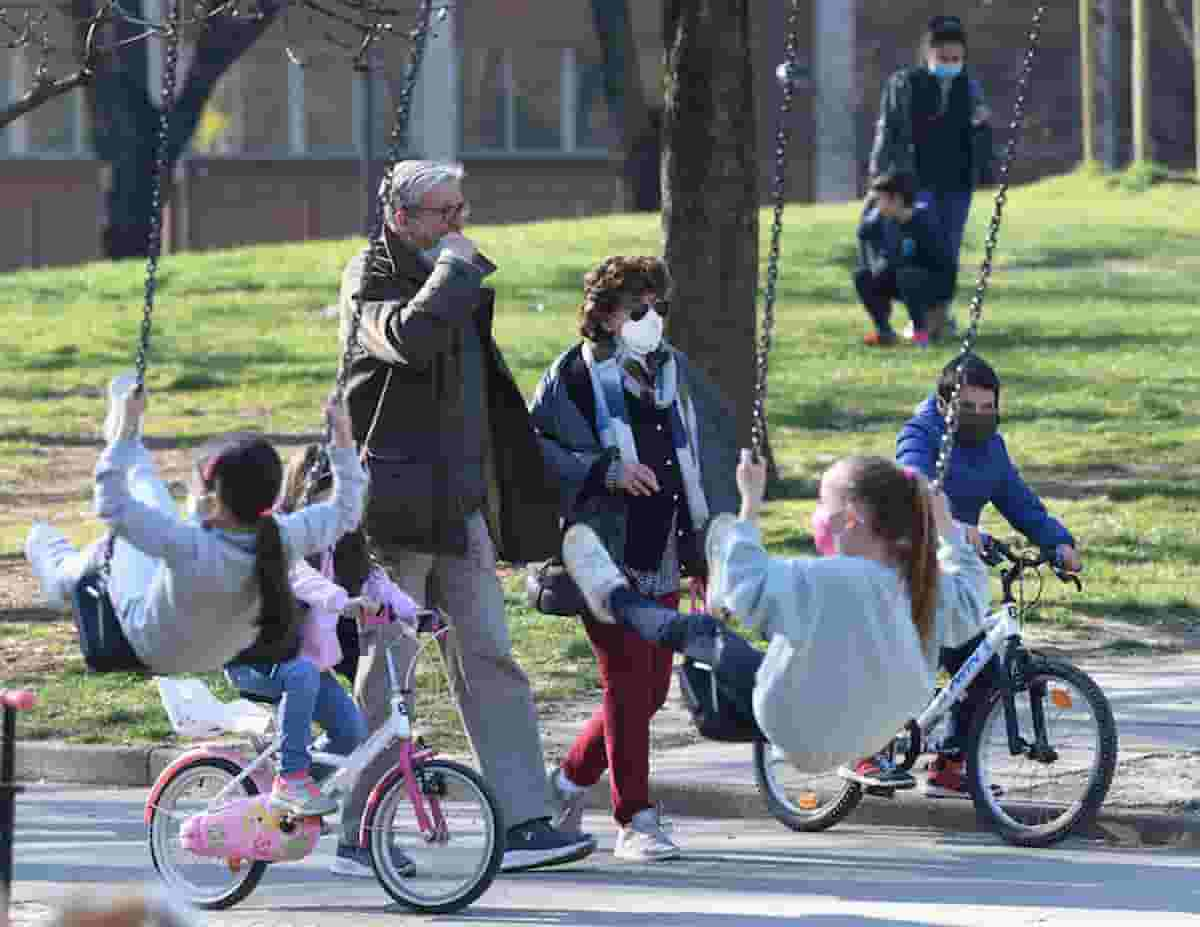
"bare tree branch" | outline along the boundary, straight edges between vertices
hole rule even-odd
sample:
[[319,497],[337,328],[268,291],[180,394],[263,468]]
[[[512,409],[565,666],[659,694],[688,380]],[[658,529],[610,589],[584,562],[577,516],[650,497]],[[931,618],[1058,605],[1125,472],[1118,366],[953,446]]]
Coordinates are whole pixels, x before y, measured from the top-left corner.
[[[48,21],[52,14],[45,4],[10,3],[0,8],[0,46],[13,50],[37,48],[40,58],[31,86],[23,96],[0,108],[0,129],[49,101],[89,83],[99,71],[103,62],[127,46],[165,35],[175,29],[200,33],[196,40],[201,49],[209,40],[214,26],[244,25],[249,31],[234,30],[237,45],[247,47],[281,14],[292,8],[304,8],[335,25],[356,33],[351,41],[325,29],[324,41],[344,51],[355,67],[362,67],[373,44],[394,30],[392,20],[402,19],[406,13],[379,0],[200,0],[179,5],[183,14],[177,22],[155,21],[134,13],[120,0],[73,0],[56,4],[56,12],[72,23],[74,35],[87,38],[76,42],[71,53],[76,65],[72,73],[54,77],[49,72],[50,55],[64,50],[57,47]],[[137,29],[129,36],[104,44],[99,41],[105,26],[119,21]],[[194,77],[207,90],[224,69]],[[300,60],[289,47],[287,52],[293,60]]]
[[20,117],[36,109],[45,103],[86,83],[93,73],[82,69],[69,76],[61,79],[38,82],[24,95],[11,103],[0,111],[0,130]]
[[1191,51],[1194,56],[1200,52],[1195,46],[1193,31],[1193,27],[1187,20],[1181,8],[1179,0],[1163,0],[1163,5],[1177,32],[1184,43]]

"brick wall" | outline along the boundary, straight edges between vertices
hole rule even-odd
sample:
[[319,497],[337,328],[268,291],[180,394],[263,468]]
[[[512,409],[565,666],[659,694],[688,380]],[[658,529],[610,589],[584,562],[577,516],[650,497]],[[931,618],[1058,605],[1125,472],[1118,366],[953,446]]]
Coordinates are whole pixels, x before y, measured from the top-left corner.
[[100,257],[101,164],[93,161],[59,160],[0,160],[0,210],[7,220],[0,224],[0,271],[52,265],[76,264]]

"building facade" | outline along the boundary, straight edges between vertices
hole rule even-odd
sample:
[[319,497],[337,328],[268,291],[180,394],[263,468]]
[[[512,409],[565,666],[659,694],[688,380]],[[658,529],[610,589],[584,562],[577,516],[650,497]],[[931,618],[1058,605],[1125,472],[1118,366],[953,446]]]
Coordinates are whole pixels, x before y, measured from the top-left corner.
[[[416,94],[408,155],[462,160],[477,222],[514,222],[619,210],[628,204],[620,153],[619,115],[609,110],[591,0],[458,0],[431,41]],[[296,15],[276,24],[223,78],[176,173],[168,220],[168,248],[207,249],[262,242],[349,236],[362,232],[369,204],[363,159],[385,152],[407,48],[397,40],[381,47],[373,74],[355,73],[346,52],[323,38],[327,23]],[[940,2],[870,4],[856,0],[800,0],[800,57],[809,75],[792,105],[788,197],[797,201],[853,199],[861,192],[882,81],[892,70],[914,60],[921,30],[930,16],[946,10]],[[0,270],[98,259],[105,167],[89,151],[88,112],[78,90],[36,110],[0,133],[0,199],[10,220],[0,232]],[[1080,159],[1077,20],[1073,4],[1049,10],[1016,178],[1022,180],[1070,169]],[[1001,128],[1007,121],[1033,7],[974,0],[956,7],[971,31],[970,65],[982,79]],[[1153,33],[1152,111],[1156,159],[1188,165],[1194,136],[1190,58],[1163,12],[1156,9]],[[753,0],[751,11],[763,196],[769,192],[780,89],[774,74],[783,57],[788,0]],[[1128,12],[1101,53],[1100,104],[1117,160],[1129,149],[1128,107],[1120,105],[1121,88],[1128,87]],[[663,78],[662,0],[629,0],[642,93],[651,105],[661,105]],[[6,52],[0,59],[0,91],[15,99],[27,88],[36,62],[28,52]],[[149,86],[161,79],[161,51],[155,43],[146,57]],[[148,16],[160,11],[163,0],[145,0]],[[1101,7],[1121,7],[1112,0],[1096,0]]]

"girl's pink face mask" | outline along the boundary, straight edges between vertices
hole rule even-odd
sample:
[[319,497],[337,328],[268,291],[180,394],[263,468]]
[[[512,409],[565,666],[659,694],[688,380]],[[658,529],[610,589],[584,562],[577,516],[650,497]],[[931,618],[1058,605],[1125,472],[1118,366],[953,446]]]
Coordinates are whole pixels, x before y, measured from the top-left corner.
[[834,515],[821,507],[819,507],[813,511],[811,526],[815,545],[819,553],[823,556],[833,556],[839,553],[838,548],[837,538],[832,528],[832,522]]

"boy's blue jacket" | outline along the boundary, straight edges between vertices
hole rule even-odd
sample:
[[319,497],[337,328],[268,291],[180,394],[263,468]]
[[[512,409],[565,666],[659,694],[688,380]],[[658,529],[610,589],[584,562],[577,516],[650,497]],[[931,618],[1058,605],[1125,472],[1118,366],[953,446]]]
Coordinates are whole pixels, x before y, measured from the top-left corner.
[[[1061,544],[1076,545],[1073,537],[1061,523],[1050,516],[1040,499],[1025,482],[1010,458],[1003,438],[997,432],[985,446],[967,447],[956,444],[952,452],[944,487],[953,515],[958,521],[977,526],[982,509],[990,501],[1014,528],[1039,547],[1053,548]],[[943,418],[937,408],[936,393],[923,402],[912,419],[905,423],[897,437],[897,463],[913,467],[932,479],[936,472],[936,461],[945,427]]]

